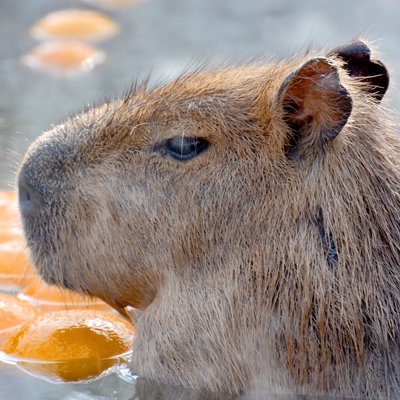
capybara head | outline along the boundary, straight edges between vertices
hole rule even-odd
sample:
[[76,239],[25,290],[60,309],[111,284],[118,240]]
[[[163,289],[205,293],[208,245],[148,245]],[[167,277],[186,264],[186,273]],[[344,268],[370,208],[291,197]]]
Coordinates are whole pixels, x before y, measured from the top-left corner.
[[22,219],[31,256],[42,277],[50,283],[98,296],[120,310],[128,304],[145,311],[138,320],[132,367],[141,376],[171,383],[234,392],[253,387],[300,393],[325,393],[374,398],[400,398],[400,254],[400,192],[400,142],[389,114],[380,103],[390,82],[385,65],[375,59],[367,43],[357,40],[326,53],[311,53],[280,62],[251,64],[194,71],[161,86],[149,89],[145,84],[134,87],[125,97],[94,107],[41,135],[25,155],[19,174],[19,194]]

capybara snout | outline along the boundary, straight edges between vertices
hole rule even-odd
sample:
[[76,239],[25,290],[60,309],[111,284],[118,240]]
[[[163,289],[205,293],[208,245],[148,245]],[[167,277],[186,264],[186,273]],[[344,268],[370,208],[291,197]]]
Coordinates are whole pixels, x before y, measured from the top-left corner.
[[52,283],[99,296],[119,310],[128,305],[145,310],[138,321],[131,369],[143,377],[158,381],[236,393],[248,389],[305,394],[324,394],[375,399],[400,399],[400,315],[400,222],[400,142],[393,120],[381,103],[389,84],[388,70],[364,41],[356,40],[327,52],[312,52],[280,62],[263,62],[194,71],[159,87],[137,86],[126,96],[91,109],[69,119],[37,139],[23,161],[19,178],[21,213],[31,257],[43,278]]

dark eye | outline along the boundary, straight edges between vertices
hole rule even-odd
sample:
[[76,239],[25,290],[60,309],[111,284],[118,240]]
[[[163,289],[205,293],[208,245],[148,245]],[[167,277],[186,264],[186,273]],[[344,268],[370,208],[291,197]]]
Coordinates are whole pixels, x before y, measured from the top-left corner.
[[166,152],[174,158],[180,160],[186,160],[190,159],[194,157],[203,151],[206,150],[209,144],[206,140],[200,138],[186,137],[180,136],[169,139],[165,143],[165,148]]

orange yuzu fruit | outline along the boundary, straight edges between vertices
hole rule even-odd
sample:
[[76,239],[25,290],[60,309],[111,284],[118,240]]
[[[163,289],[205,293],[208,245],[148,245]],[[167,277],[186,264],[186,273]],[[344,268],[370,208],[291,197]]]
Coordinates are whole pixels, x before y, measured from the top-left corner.
[[19,226],[19,218],[18,209],[17,196],[15,192],[9,191],[0,191],[0,228],[8,228],[14,226]]
[[[22,329],[9,339],[4,348],[5,353],[24,359],[18,364],[25,369],[33,374],[49,379],[61,381],[72,381],[83,380],[95,377],[118,362],[118,356],[122,357],[131,348],[134,331],[133,326],[125,320],[115,314],[103,311],[72,310],[70,311],[59,311],[44,313],[31,323],[25,325]],[[37,361],[30,363],[28,359],[33,359]],[[36,362],[41,359],[43,363]]]
[[119,25],[112,19],[103,13],[92,10],[78,9],[67,9],[51,12],[34,24],[30,32],[33,37],[37,39],[103,39],[115,35],[119,30]]
[[21,287],[34,276],[35,272],[34,268],[30,262],[24,242],[18,239],[16,240],[11,240],[6,242],[0,243],[0,286],[5,285],[13,285],[17,287]]
[[35,69],[44,70],[58,74],[71,74],[89,71],[97,65],[105,60],[105,54],[101,51],[85,43],[74,41],[57,41],[53,42],[48,42],[41,44],[33,49],[23,56],[22,61],[29,67]]

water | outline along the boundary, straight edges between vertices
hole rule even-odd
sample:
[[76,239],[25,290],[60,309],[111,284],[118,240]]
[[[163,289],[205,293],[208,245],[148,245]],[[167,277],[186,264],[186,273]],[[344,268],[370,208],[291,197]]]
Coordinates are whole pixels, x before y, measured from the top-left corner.
[[133,400],[341,400],[337,398],[304,396],[291,396],[250,392],[239,396],[213,393],[197,390],[160,384],[140,379],[136,380],[126,375],[122,378],[116,374],[105,377],[90,383],[52,384],[48,382],[34,378],[13,367],[0,364],[0,399],[11,400]]
[[48,382],[34,377],[20,370],[15,366],[0,363],[0,399],[15,400],[101,400],[106,399],[115,400],[125,400],[132,399],[135,394],[135,387],[134,380],[128,380],[120,378],[117,374],[113,374],[89,383],[69,383],[57,384]]
[[[398,80],[400,65],[400,54],[398,50],[400,2],[396,0],[359,0],[349,1],[246,0],[146,0],[125,8],[97,8],[76,0],[2,0],[0,6],[0,144],[0,188],[12,188],[18,162],[32,140],[41,132],[64,118],[88,105],[117,95],[126,90],[134,79],[147,76],[151,70],[152,83],[176,76],[189,64],[209,60],[213,63],[244,61],[256,57],[274,56],[280,59],[310,44],[328,49],[345,42],[361,33],[376,41],[383,59],[392,73],[392,82]],[[107,54],[107,61],[87,74],[63,79],[28,69],[21,62],[21,57],[39,43],[26,33],[32,24],[49,12],[68,7],[80,7],[103,10],[118,22],[122,29],[119,35],[106,41],[93,44]],[[0,364],[0,399],[14,400],[39,400],[52,399],[75,400],[98,399],[230,399],[231,397],[210,394],[126,379],[114,374],[91,383],[71,384],[53,384],[33,377],[10,365]],[[400,106],[400,95],[391,87],[386,105]],[[248,394],[241,398],[290,399],[275,396]]]

